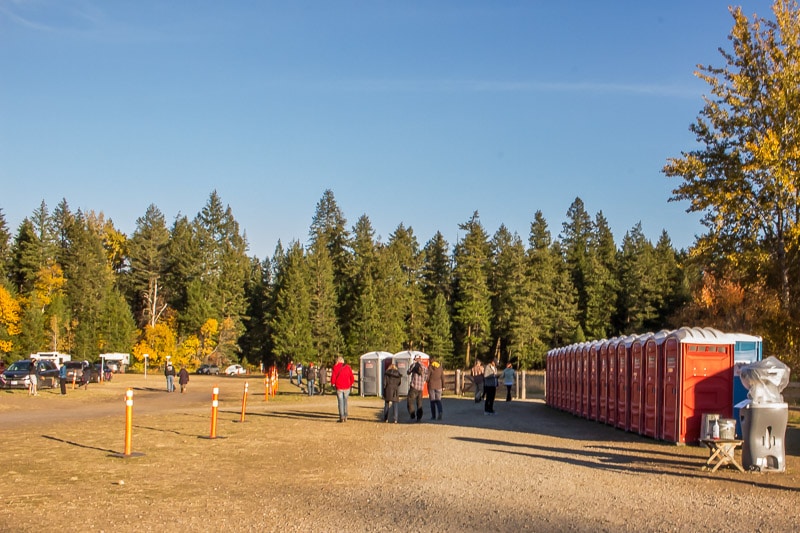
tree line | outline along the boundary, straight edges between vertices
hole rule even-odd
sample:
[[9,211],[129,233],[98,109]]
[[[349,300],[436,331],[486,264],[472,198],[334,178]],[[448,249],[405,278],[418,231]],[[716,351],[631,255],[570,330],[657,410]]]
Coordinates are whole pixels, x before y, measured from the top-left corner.
[[368,216],[362,215],[350,229],[330,190],[326,190],[316,207],[307,242],[278,243],[272,258],[247,257],[247,240],[230,210],[215,191],[193,219],[179,215],[169,227],[159,208],[151,204],[128,237],[101,213],[72,211],[64,199],[51,213],[44,201],[12,236],[0,210],[0,350],[7,362],[37,351],[59,350],[92,361],[102,352],[130,352],[140,365],[147,353],[151,364],[162,364],[168,355],[177,364],[245,362],[255,365],[293,360],[330,362],[340,354],[353,363],[367,351],[422,350],[455,369],[494,356],[526,368],[541,368],[546,350],[564,343],[665,327],[689,297],[681,260],[686,254],[674,250],[665,231],[655,246],[644,235],[639,223],[626,233],[618,250],[602,211],[592,218],[576,197],[556,238],[541,213],[536,213],[526,241],[503,225],[489,236],[476,212],[458,227],[464,235],[452,247],[439,232],[421,246],[412,228],[399,224],[384,243],[376,236]]
[[774,0],[771,17],[745,16],[739,7],[729,8],[733,19],[729,49],[720,48],[723,66],[699,65],[695,74],[710,88],[694,124],[695,148],[667,160],[663,174],[679,181],[670,200],[689,202],[689,211],[700,213],[706,230],[688,250],[675,250],[666,231],[652,244],[636,223],[617,244],[601,211],[590,217],[579,197],[570,205],[557,236],[537,211],[526,240],[502,225],[490,236],[475,213],[458,227],[463,237],[451,245],[439,232],[421,246],[412,229],[400,224],[384,243],[378,240],[366,214],[350,227],[328,189],[317,204],[307,242],[279,243],[271,258],[247,257],[247,242],[231,211],[214,192],[193,220],[179,215],[169,227],[158,207],[150,206],[128,238],[100,213],[71,212],[65,199],[51,213],[43,202],[11,236],[0,210],[0,352],[7,361],[41,350],[62,350],[89,359],[104,351],[130,351],[139,363],[147,353],[156,365],[169,355],[178,363],[224,362],[327,361],[340,354],[353,363],[360,354],[375,350],[419,349],[439,358],[449,367],[468,367],[475,359],[496,356],[525,368],[541,367],[547,349],[572,342],[693,325],[763,336],[765,354],[777,355],[792,368],[800,367],[800,88],[800,11],[796,0]]

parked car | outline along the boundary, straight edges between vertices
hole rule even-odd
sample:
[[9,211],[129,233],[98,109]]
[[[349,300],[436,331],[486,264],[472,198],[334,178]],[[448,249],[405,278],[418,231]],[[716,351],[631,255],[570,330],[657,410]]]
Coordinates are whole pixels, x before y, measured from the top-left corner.
[[0,376],[0,386],[7,388],[19,388],[26,389],[30,387],[30,375],[31,365],[36,365],[36,371],[38,378],[38,388],[52,388],[57,386],[59,382],[59,371],[54,362],[47,360],[36,360],[26,359],[12,363]]
[[220,371],[219,367],[216,365],[202,364],[196,371],[197,374],[215,375],[219,375]]
[[[95,363],[93,366],[92,376],[90,382],[99,382],[100,368],[100,363]],[[110,381],[113,376],[113,372],[109,366],[105,364],[104,368],[103,381]]]
[[83,383],[83,363],[80,361],[68,361],[63,364],[67,370],[67,382]]
[[238,364],[234,364],[229,366],[225,370],[225,375],[231,376],[236,375],[241,375],[246,374],[246,369]]

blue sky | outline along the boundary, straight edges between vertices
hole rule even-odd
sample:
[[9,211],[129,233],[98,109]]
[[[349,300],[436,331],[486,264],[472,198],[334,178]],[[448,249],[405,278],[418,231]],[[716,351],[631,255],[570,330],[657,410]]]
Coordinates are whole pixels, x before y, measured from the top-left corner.
[[[215,189],[246,232],[251,256],[270,257],[278,240],[306,242],[314,210],[325,189],[331,189],[350,226],[365,213],[384,242],[400,223],[412,227],[421,247],[439,230],[453,246],[459,236],[458,226],[477,211],[489,235],[503,224],[526,240],[535,211],[541,210],[556,237],[571,203],[579,196],[592,217],[602,209],[618,242],[638,221],[653,242],[665,228],[677,248],[689,247],[702,230],[698,215],[685,213],[687,204],[667,201],[678,182],[661,174],[666,160],[694,147],[689,127],[701,108],[708,87],[692,75],[698,63],[723,66],[718,47],[727,48],[732,19],[723,1],[368,1],[202,1],[0,0],[0,205],[11,232],[44,201],[51,210],[65,197],[72,210],[101,211],[129,236],[150,203],[158,206],[170,224],[179,213],[193,218]],[[743,2],[745,14],[770,15],[768,3]]]

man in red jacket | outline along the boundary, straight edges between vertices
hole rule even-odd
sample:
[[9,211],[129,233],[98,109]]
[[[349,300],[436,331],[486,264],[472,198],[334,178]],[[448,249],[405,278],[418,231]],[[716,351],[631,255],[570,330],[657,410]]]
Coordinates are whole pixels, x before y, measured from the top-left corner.
[[331,384],[336,390],[339,414],[339,418],[338,422],[346,422],[348,414],[348,399],[351,388],[354,382],[354,376],[351,367],[344,361],[343,357],[339,356],[333,368],[331,378]]

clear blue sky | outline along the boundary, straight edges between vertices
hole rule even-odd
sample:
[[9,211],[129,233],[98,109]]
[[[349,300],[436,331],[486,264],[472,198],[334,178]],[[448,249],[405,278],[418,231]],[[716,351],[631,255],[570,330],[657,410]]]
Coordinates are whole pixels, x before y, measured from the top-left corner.
[[[101,211],[129,236],[150,203],[159,207],[170,225],[178,214],[194,217],[215,189],[246,232],[250,256],[270,257],[278,240],[306,242],[314,210],[325,189],[331,189],[350,226],[365,213],[384,242],[400,223],[413,229],[421,247],[439,230],[453,246],[460,225],[476,211],[490,236],[503,223],[526,242],[535,211],[541,210],[557,237],[571,202],[581,196],[591,217],[602,209],[618,242],[638,221],[654,243],[665,228],[677,248],[689,247],[703,229],[685,204],[666,202],[677,182],[661,174],[666,160],[695,146],[688,128],[697,115],[708,87],[692,75],[697,63],[724,65],[717,49],[727,47],[732,21],[725,1],[359,1],[226,1],[0,0],[0,205],[12,235],[44,200],[51,210],[65,197],[72,210]],[[768,2],[741,2],[747,14],[771,15]]]

